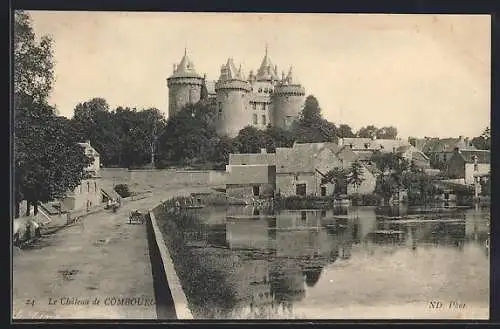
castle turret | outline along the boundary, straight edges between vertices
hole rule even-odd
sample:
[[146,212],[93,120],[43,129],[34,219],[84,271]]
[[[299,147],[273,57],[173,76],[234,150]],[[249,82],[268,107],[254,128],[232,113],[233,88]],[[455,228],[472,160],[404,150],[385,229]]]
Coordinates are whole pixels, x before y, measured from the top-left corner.
[[267,45],[265,51],[265,55],[257,72],[256,79],[258,81],[271,81],[278,80],[277,66],[273,66],[273,65],[268,55]]
[[204,83],[204,78],[197,73],[191,60],[188,58],[186,49],[184,55],[178,66],[174,64],[173,74],[167,79],[167,83],[169,90],[169,107],[168,109],[169,117],[171,117],[180,111],[185,105],[197,103],[200,100],[202,87]]
[[304,102],[305,90],[298,82],[294,81],[294,79],[291,66],[287,76],[280,81],[274,88],[273,101],[274,105],[273,110],[273,125],[284,129],[289,129],[293,121],[298,118],[303,107]]
[[216,93],[217,113],[216,127],[218,133],[232,137],[236,136],[241,129],[250,124],[252,118],[248,106],[249,104],[248,95],[251,90],[251,85],[244,79],[241,69],[237,70],[231,57],[221,68],[221,74],[219,79],[216,83],[215,88]]

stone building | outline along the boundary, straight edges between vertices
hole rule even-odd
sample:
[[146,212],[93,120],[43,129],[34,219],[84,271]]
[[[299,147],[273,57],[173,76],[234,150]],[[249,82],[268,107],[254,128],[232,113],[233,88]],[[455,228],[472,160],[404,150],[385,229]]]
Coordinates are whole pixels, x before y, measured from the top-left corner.
[[85,169],[89,177],[81,181],[80,185],[76,187],[73,191],[70,191],[62,201],[62,209],[70,211],[84,209],[88,209],[96,206],[102,203],[102,197],[100,173],[100,154],[91,146],[90,141],[78,144],[83,147],[86,155],[91,157],[95,160]]
[[276,184],[276,178],[275,153],[266,153],[264,148],[261,153],[247,154],[230,154],[229,163],[226,167],[227,178],[226,179],[226,195],[230,203],[244,203],[252,199],[257,199],[261,197],[273,197]]
[[488,174],[490,171],[490,151],[484,150],[461,150],[457,147],[454,153],[449,160],[447,165],[448,169],[448,177],[456,179],[463,179],[463,183],[469,185],[475,183],[475,176],[479,176],[482,174]]
[[[334,185],[329,183],[323,183],[322,179],[327,172],[335,168],[342,168],[347,170],[354,161],[358,161],[356,154],[347,147],[339,147],[339,145],[332,143],[308,143],[300,144],[296,143],[292,148],[276,148],[276,192],[283,196],[303,195],[322,196],[331,195],[334,191]],[[348,194],[356,193],[365,194],[373,193],[376,183],[376,178],[371,167],[362,163],[364,182],[356,189],[348,186]]]
[[448,161],[453,155],[457,147],[461,151],[473,151],[478,149],[472,144],[472,140],[464,136],[460,136],[457,138],[434,138],[426,137],[422,139],[413,138],[409,138],[409,143],[417,149],[425,154],[430,160],[430,164],[433,168],[446,169]]
[[288,129],[293,121],[298,117],[303,108],[305,91],[301,84],[296,81],[291,67],[286,75],[283,71],[280,78],[278,71],[278,67],[272,63],[266,49],[265,55],[256,74],[251,70],[247,77],[243,72],[241,66],[237,67],[231,57],[221,66],[219,79],[215,81],[209,81],[197,73],[192,62],[185,53],[180,63],[174,66],[173,74],[167,79],[169,91],[169,116],[173,116],[188,104],[194,104],[200,100],[204,90],[213,107],[215,124],[218,134],[235,137],[244,126],[252,126],[263,129],[269,125]]

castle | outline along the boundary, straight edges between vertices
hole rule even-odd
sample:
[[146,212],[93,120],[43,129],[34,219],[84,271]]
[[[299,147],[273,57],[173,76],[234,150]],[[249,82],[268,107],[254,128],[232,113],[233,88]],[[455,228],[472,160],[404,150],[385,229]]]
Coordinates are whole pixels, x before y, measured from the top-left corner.
[[263,130],[269,125],[285,129],[289,129],[292,123],[299,115],[303,107],[305,95],[305,90],[299,83],[294,80],[291,67],[287,75],[283,71],[280,79],[277,66],[273,65],[268,55],[266,46],[265,55],[256,74],[251,70],[247,78],[242,74],[241,64],[237,69],[232,58],[228,59],[227,63],[221,66],[219,79],[215,81],[207,81],[206,76],[202,76],[197,73],[192,62],[188,57],[186,52],[178,65],[174,64],[173,73],[167,80],[169,92],[169,117],[173,116],[186,105],[196,103],[203,98],[208,98],[215,112],[215,126],[218,134],[233,137],[243,128],[250,125]]

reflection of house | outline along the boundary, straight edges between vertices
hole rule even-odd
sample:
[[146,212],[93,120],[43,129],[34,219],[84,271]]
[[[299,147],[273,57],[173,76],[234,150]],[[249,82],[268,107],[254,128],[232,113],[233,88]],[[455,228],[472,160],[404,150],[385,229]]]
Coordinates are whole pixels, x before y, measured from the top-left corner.
[[276,168],[274,164],[276,155],[263,152],[259,154],[230,154],[229,165],[225,168],[228,175],[226,185],[226,194],[230,201],[236,200],[241,202],[249,198],[258,197],[262,196],[267,197],[274,196]]
[[85,170],[89,177],[82,180],[79,186],[78,186],[72,191],[68,193],[66,197],[62,201],[63,207],[67,210],[76,210],[88,208],[98,205],[102,202],[101,186],[99,172],[100,174],[100,154],[90,145],[90,141],[78,144],[83,147],[86,155],[93,158],[94,160]]
[[237,267],[237,277],[234,288],[240,302],[249,305],[251,309],[270,305],[272,302],[272,298],[270,282],[269,263],[265,260],[243,260]]
[[230,249],[255,249],[266,250],[269,246],[271,248],[268,234],[269,226],[267,220],[241,219],[236,219],[234,220],[229,220],[226,224],[226,237]]
[[463,183],[468,184],[473,184],[475,180],[473,175],[486,174],[490,172],[490,151],[484,150],[477,150],[473,151],[465,150],[461,150],[457,148],[455,152],[448,162],[448,177],[456,179],[463,179]]

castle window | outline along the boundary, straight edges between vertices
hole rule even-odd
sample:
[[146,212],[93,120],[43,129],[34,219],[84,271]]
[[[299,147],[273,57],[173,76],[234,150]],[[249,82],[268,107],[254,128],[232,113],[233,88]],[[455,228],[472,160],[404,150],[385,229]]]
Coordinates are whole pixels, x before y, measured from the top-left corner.
[[266,116],[264,115],[262,115],[262,124],[265,125],[266,125]]
[[87,182],[87,192],[90,192],[90,184],[91,183]]
[[253,114],[253,124],[256,124],[254,125],[258,124],[258,120],[257,122],[258,119],[256,114]]
[[252,102],[252,107],[255,111],[256,109],[256,105],[258,105],[254,102]]
[[262,88],[259,88],[258,92],[261,93],[262,92]]

